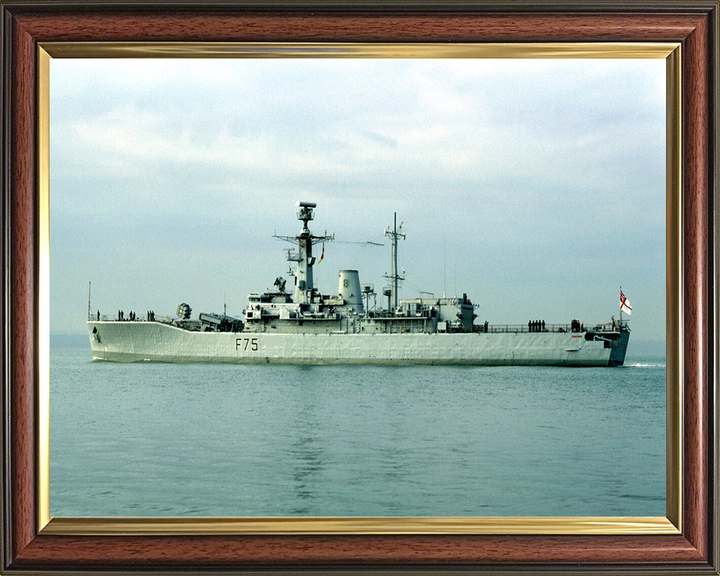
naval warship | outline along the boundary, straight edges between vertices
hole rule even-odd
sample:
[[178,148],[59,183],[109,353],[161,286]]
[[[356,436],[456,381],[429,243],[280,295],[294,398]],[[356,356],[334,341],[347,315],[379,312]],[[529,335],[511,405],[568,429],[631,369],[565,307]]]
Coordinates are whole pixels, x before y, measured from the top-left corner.
[[429,365],[533,365],[566,366],[623,366],[631,330],[621,312],[631,310],[621,291],[620,319],[589,326],[577,320],[564,324],[547,324],[542,320],[520,325],[476,323],[476,305],[464,294],[460,297],[399,299],[398,240],[406,238],[395,216],[393,225],[384,231],[392,246],[391,273],[386,276],[390,284],[382,290],[380,307],[372,284],[361,284],[358,270],[339,270],[337,294],[322,294],[314,284],[313,267],[317,262],[312,246],[334,240],[334,235],[314,235],[307,225],[314,219],[315,202],[297,202],[297,216],[303,227],[297,236],[274,236],[292,244],[293,248],[286,250],[294,285],[291,293],[284,278],[277,277],[273,289],[249,295],[247,306],[241,318],[206,311],[193,318],[191,307],[184,302],[177,307],[177,317],[156,316],[152,310],[141,316],[131,312],[127,318],[122,310],[114,317],[103,316],[88,305],[88,326],[93,360],[117,361],[208,362],[246,363]]

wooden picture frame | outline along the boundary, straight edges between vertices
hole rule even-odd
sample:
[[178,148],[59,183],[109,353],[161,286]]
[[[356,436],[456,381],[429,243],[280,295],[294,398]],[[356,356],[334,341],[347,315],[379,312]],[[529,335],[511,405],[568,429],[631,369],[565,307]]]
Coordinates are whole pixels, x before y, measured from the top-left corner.
[[[325,4],[168,2],[153,0],[121,3],[70,1],[9,1],[2,2],[3,226],[3,507],[2,570],[9,573],[151,571],[297,572],[441,571],[626,573],[638,572],[718,574],[717,308],[716,251],[718,2],[595,3],[519,4],[460,3],[437,5],[430,3]],[[42,362],[40,317],[45,288],[39,280],[42,244],[38,191],[45,167],[39,161],[42,103],[38,101],[43,43],[63,43],[71,47],[86,42],[226,42],[419,43],[648,42],[679,43],[681,78],[680,108],[681,202],[677,219],[681,241],[679,292],[682,326],[669,322],[671,334],[681,352],[678,367],[682,396],[678,409],[683,433],[678,448],[681,466],[678,530],[653,534],[528,534],[507,525],[494,533],[398,532],[394,533],[236,533],[221,530],[198,533],[143,531],[138,523],[121,524],[113,533],[92,534],[44,529],[39,448],[44,443],[39,405]]]

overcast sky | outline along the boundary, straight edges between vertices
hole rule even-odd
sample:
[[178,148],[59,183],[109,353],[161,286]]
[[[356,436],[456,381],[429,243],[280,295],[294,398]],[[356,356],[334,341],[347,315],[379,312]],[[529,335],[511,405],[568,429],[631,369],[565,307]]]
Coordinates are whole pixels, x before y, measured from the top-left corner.
[[[382,235],[396,211],[408,238],[399,245],[399,261],[406,274],[400,297],[416,297],[420,291],[449,296],[465,293],[479,306],[478,322],[524,323],[533,318],[561,324],[576,318],[590,325],[618,315],[620,285],[634,307],[630,325],[636,340],[664,340],[665,323],[665,64],[663,60],[539,60],[445,59],[431,60],[247,59],[193,60],[55,59],[51,61],[50,174],[51,332],[83,333],[89,284],[92,280],[92,307],[113,315],[117,310],[173,314],[179,302],[188,302],[195,312],[222,312],[224,300],[229,314],[240,315],[250,293],[267,290],[278,276],[287,277],[286,245],[271,234],[294,235],[300,230],[295,203],[302,200],[317,202],[313,233],[335,233],[336,241],[325,245],[325,260],[315,267],[316,286],[325,294],[336,294],[338,269],[358,269],[361,283],[372,283],[380,293],[390,268],[390,244]],[[352,243],[384,241],[385,247]]]

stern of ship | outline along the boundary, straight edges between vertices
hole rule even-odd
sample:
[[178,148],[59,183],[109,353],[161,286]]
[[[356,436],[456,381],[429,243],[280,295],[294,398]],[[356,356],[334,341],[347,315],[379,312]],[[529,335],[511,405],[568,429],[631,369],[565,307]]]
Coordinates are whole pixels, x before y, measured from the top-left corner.
[[609,366],[614,367],[621,366],[623,365],[629,341],[630,331],[627,325],[620,324],[619,329],[619,338],[613,341],[609,361]]

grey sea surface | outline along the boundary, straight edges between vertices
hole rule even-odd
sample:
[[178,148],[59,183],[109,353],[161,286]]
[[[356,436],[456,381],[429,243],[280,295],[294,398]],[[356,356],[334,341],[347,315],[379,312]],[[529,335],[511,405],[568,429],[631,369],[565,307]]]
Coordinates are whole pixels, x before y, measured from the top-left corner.
[[636,359],[619,368],[483,367],[409,367],[116,363],[91,361],[90,350],[50,350],[50,515],[57,516],[665,516],[665,360],[659,357]]

